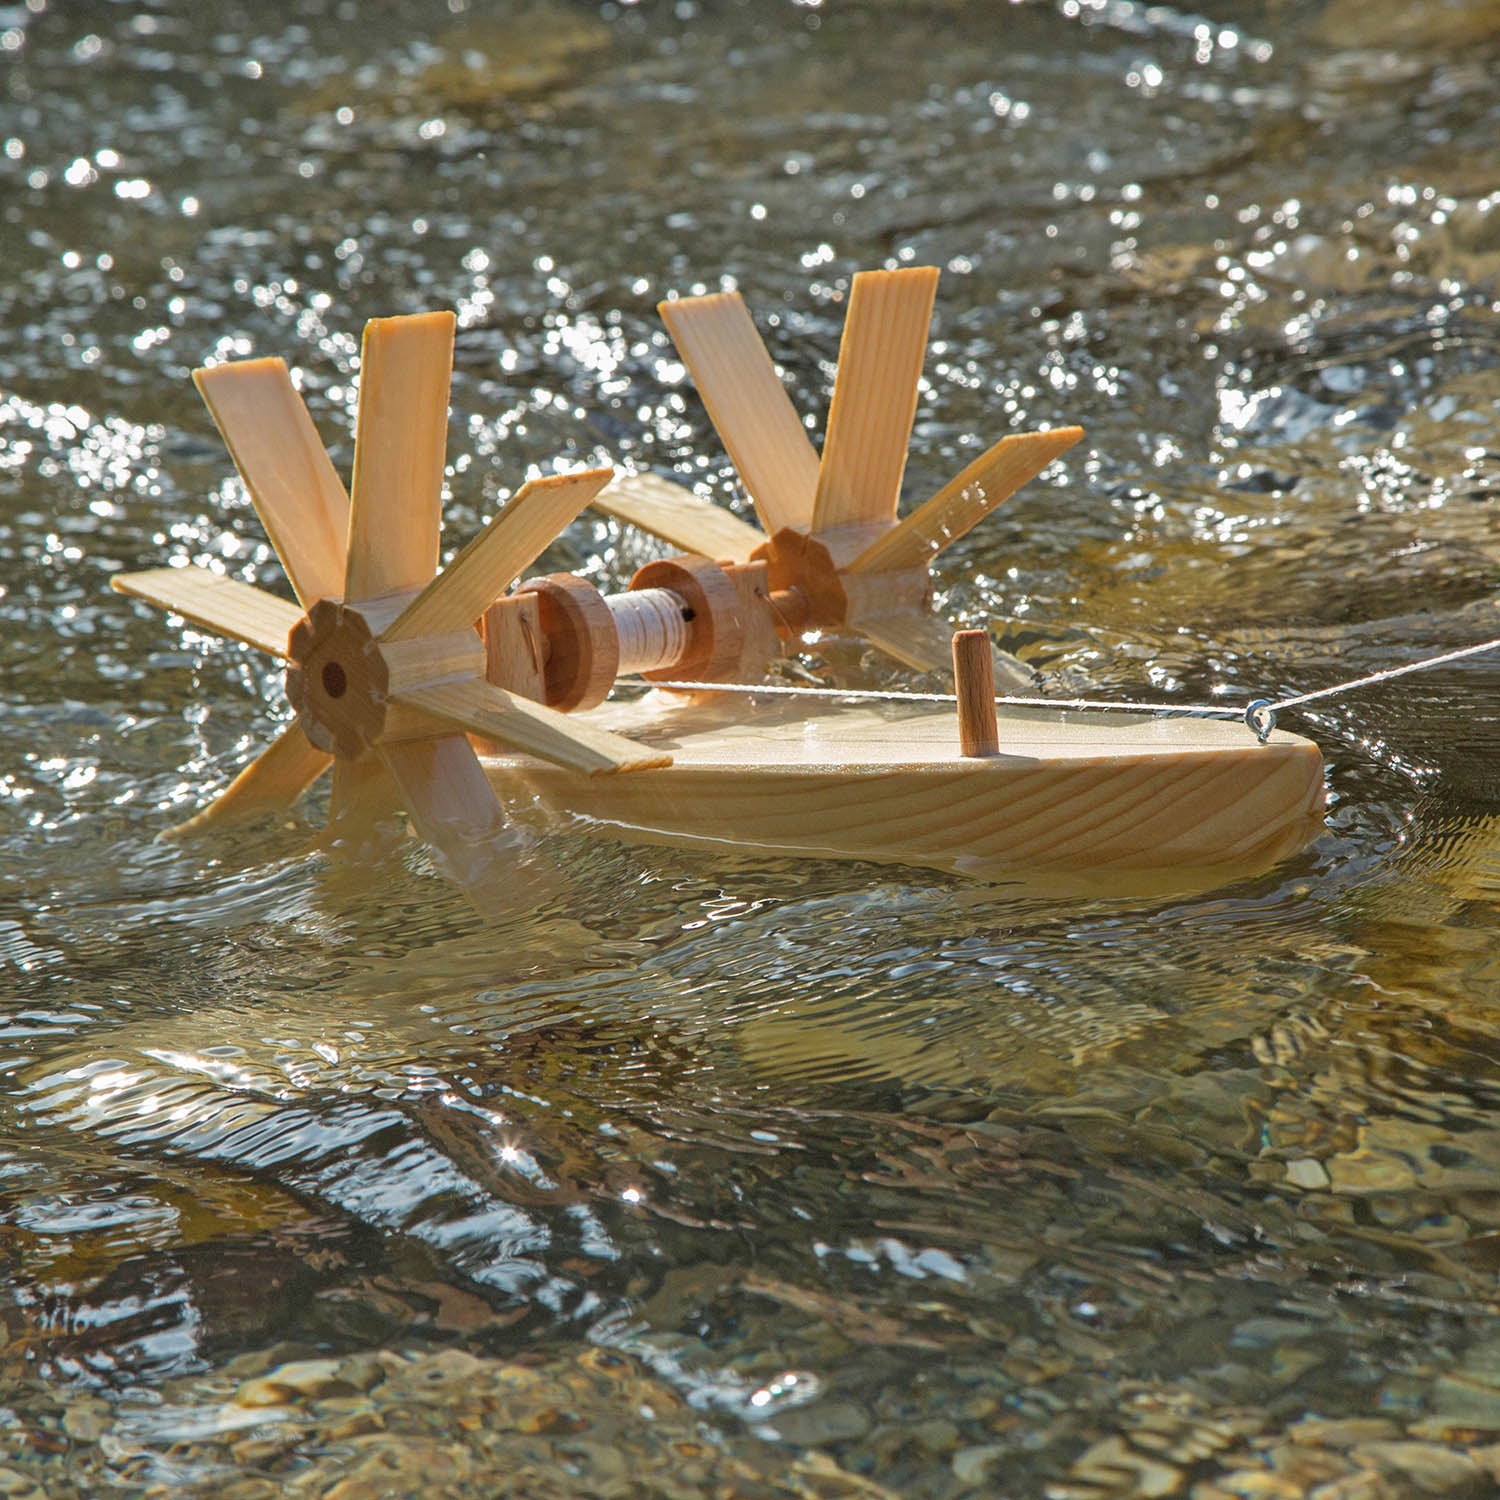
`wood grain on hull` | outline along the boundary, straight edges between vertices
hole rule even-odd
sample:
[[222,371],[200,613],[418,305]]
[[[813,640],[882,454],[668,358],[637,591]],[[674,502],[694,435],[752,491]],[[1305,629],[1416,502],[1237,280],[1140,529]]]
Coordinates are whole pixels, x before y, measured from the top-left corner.
[[1262,870],[1306,844],[1321,828],[1324,768],[1316,745],[1279,733],[1263,746],[1238,724],[1045,712],[1001,713],[999,755],[976,760],[960,757],[952,712],[825,708],[806,720],[777,704],[740,709],[741,722],[729,724],[718,704],[661,708],[649,703],[601,709],[601,724],[672,751],[674,764],[647,774],[590,781],[513,757],[486,764],[498,792],[533,796],[549,809],[600,821],[634,839],[927,865],[987,877],[1211,868],[1225,877]]

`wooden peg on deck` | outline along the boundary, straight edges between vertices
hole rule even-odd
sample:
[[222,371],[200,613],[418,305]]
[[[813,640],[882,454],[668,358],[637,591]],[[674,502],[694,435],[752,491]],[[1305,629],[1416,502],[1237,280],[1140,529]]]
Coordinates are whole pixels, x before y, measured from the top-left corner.
[[961,754],[968,758],[990,756],[998,753],[998,729],[995,702],[993,665],[988,632],[983,630],[955,631],[952,640],[952,648]]

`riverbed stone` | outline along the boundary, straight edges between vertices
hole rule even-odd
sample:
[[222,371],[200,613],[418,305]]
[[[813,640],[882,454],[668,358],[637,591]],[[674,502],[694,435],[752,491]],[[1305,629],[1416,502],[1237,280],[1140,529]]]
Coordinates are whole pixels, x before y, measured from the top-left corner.
[[1282,1442],[1269,1449],[1266,1456],[1274,1472],[1301,1487],[1304,1492],[1309,1492],[1317,1485],[1340,1477],[1348,1471],[1348,1463],[1342,1455],[1332,1450],[1301,1443]]
[[[1213,1482],[1219,1490],[1237,1500],[1305,1500],[1306,1493],[1302,1486],[1293,1479],[1263,1468],[1242,1468],[1218,1476]],[[1200,1500],[1195,1489],[1194,1500]]]
[[1333,1157],[1326,1164],[1333,1191],[1360,1196],[1387,1193],[1407,1193],[1416,1187],[1416,1175],[1408,1163],[1398,1158],[1362,1146],[1355,1151]]
[[1337,1449],[1347,1449],[1359,1443],[1371,1443],[1392,1439],[1398,1436],[1400,1430],[1392,1420],[1379,1418],[1324,1419],[1317,1417],[1306,1417],[1287,1428],[1287,1437],[1298,1444],[1314,1444]]
[[290,1402],[353,1392],[358,1388],[342,1373],[339,1360],[323,1359],[285,1364],[241,1384],[234,1396],[234,1404],[246,1407],[270,1407],[286,1405]]
[[1432,1406],[1434,1415],[1446,1421],[1491,1431],[1500,1431],[1500,1372],[1482,1369],[1458,1368],[1444,1373],[1433,1383]]
[[860,1438],[870,1431],[873,1422],[869,1412],[858,1403],[848,1399],[828,1398],[778,1413],[770,1425],[781,1440],[798,1446],[814,1446]]
[[[1117,1492],[1152,1500],[1178,1493],[1183,1487],[1185,1477],[1181,1470],[1137,1450],[1119,1435],[1112,1435],[1092,1445],[1070,1468],[1068,1477],[1105,1486],[1113,1486]],[[1128,1479],[1128,1486],[1121,1482]]]
[[1485,1471],[1469,1456],[1452,1448],[1433,1443],[1406,1441],[1389,1441],[1360,1445],[1351,1450],[1350,1457],[1356,1464],[1379,1471],[1398,1471],[1409,1479],[1424,1494],[1441,1495],[1475,1491],[1485,1479]]
[[992,1472],[1002,1472],[1013,1451],[1008,1444],[985,1444],[963,1448],[952,1456],[950,1466],[955,1477],[960,1483],[970,1487],[986,1484]]
[[1330,1176],[1320,1160],[1313,1157],[1301,1157],[1286,1163],[1286,1180],[1294,1186],[1302,1189],[1315,1191],[1327,1189],[1330,1185]]
[[1385,1477],[1368,1470],[1356,1470],[1341,1475],[1317,1486],[1309,1495],[1308,1500],[1395,1500],[1395,1492]]

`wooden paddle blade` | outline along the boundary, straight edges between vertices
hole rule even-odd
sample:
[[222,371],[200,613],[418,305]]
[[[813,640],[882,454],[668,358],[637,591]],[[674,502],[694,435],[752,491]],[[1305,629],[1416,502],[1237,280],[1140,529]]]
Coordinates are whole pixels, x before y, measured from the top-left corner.
[[1083,437],[1083,430],[1077,426],[1055,430],[1007,436],[971,464],[920,507],[857,556],[844,571],[855,574],[909,570],[927,567],[940,552],[959,539],[1007,498]]
[[398,790],[379,754],[372,750],[352,759],[337,759],[334,764],[329,809],[329,836],[342,839],[349,830],[360,834],[399,811],[401,805]]
[[594,508],[663,540],[685,552],[709,558],[714,561],[741,563],[748,561],[753,550],[765,542],[765,536],[724,509],[706,501],[684,488],[648,472],[619,475],[592,500]]
[[348,600],[361,602],[394,593],[419,590],[429,583],[437,570],[455,316],[447,311],[371,320],[364,331],[344,594]]
[[482,916],[498,917],[514,904],[507,850],[501,838],[505,830],[503,812],[474,751],[463,733],[382,745],[378,754],[397,786],[418,834],[433,850],[440,868],[463,889]]
[[443,570],[383,634],[385,639],[398,640],[428,634],[455,631],[471,625],[514,583],[592,500],[613,475],[609,467],[527,481],[483,531]]
[[895,522],[939,272],[935,267],[857,273],[853,278],[821,462],[811,529],[814,535],[845,527]]
[[[923,612],[908,610],[859,618],[852,623],[861,636],[897,660],[916,670],[953,674],[952,627],[938,616]],[[995,682],[1000,692],[1035,691],[1036,674],[1016,657],[992,645],[991,650]]]
[[312,745],[299,724],[293,723],[256,759],[243,769],[226,790],[193,818],[167,831],[162,837],[175,838],[206,832],[239,821],[290,807],[330,765],[333,758]]
[[116,591],[140,599],[183,617],[193,624],[256,647],[282,659],[287,659],[289,634],[300,621],[303,613],[295,606],[274,595],[195,565],[178,568],[163,568],[112,576],[111,587]]
[[662,302],[658,308],[715,427],[748,492],[767,536],[789,526],[805,530],[811,522],[818,481],[818,459],[740,295],[733,292]]
[[509,748],[588,775],[647,769],[671,764],[670,755],[609,732],[576,721],[541,704],[506,693],[479,677],[431,685],[400,692],[394,700],[418,708],[434,717]]
[[197,369],[192,377],[224,439],[269,538],[304,609],[323,597],[337,597],[342,593],[349,510],[349,499],[283,360],[266,358]]

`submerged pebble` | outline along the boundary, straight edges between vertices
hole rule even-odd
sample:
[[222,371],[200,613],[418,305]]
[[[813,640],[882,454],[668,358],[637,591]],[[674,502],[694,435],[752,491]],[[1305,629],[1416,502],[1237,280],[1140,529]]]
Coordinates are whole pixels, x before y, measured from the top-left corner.
[[[162,1408],[125,1399],[113,1405],[90,1438],[71,1445],[65,1463],[33,1458],[34,1473],[20,1467],[0,1470],[0,1494],[24,1496],[47,1494],[62,1500],[101,1493],[174,1494],[244,1500],[279,1494],[330,1500],[361,1500],[373,1494],[432,1497],[503,1490],[538,1497],[612,1499],[635,1490],[685,1500],[723,1491],[755,1500],[889,1500],[890,1492],[826,1459],[751,1443],[726,1444],[673,1392],[630,1358],[612,1353],[607,1374],[585,1356],[517,1364],[449,1349],[409,1355],[377,1350],[336,1359],[288,1362],[239,1384],[216,1416],[223,1379],[186,1377],[165,1383]],[[260,1424],[246,1430],[231,1410],[264,1408]],[[10,1387],[19,1414],[32,1416],[24,1387]],[[373,1367],[384,1377],[370,1384]]]

